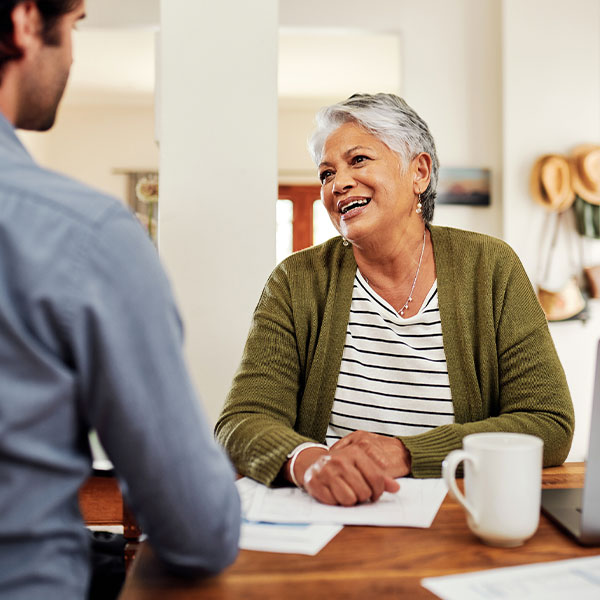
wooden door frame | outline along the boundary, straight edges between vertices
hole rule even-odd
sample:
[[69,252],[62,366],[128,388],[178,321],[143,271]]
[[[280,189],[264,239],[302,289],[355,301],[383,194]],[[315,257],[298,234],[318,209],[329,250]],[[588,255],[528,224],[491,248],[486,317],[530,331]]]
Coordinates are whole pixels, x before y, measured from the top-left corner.
[[284,185],[279,185],[278,198],[292,200],[293,212],[293,220],[292,224],[293,238],[293,252],[309,247],[313,245],[313,205],[315,200],[319,199],[320,195],[320,186],[316,185],[294,185],[286,184]]

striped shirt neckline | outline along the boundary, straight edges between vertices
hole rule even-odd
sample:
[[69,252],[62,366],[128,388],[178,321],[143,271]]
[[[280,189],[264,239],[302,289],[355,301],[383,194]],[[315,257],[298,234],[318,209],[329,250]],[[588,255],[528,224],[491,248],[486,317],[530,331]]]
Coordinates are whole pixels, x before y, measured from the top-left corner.
[[326,444],[331,445],[352,431],[361,430],[392,436],[413,435],[428,431],[437,426],[454,422],[454,415],[443,342],[437,292],[437,281],[435,281],[417,313],[410,317],[402,318],[391,305],[371,288],[358,269],[355,279],[344,348],[330,421],[326,436]]

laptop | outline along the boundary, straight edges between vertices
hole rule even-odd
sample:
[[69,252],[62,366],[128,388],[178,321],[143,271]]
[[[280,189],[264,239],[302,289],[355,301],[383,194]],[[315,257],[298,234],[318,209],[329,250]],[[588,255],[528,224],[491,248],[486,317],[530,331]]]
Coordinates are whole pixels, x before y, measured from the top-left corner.
[[584,485],[583,489],[542,489],[542,509],[544,513],[571,535],[581,544],[591,546],[600,545],[600,343],[599,341],[597,355],[588,452]]

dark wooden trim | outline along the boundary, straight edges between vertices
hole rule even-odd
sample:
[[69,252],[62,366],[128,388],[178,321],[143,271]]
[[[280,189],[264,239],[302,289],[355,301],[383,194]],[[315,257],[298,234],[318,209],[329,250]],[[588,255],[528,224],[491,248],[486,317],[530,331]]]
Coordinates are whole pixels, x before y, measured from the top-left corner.
[[80,490],[79,495],[80,508],[84,521],[88,525],[106,526],[123,525],[125,539],[137,540],[141,534],[141,530],[137,524],[132,513],[123,501],[116,477],[91,476]]
[[313,185],[279,185],[279,199],[288,199],[292,201],[293,205],[293,252],[309,247],[313,245],[313,202],[320,197],[320,187]]

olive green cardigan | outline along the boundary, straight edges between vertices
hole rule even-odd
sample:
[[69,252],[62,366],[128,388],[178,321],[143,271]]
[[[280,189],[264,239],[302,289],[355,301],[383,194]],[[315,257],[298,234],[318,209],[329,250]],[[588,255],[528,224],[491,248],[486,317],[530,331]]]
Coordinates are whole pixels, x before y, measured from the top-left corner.
[[[566,380],[548,329],[547,322],[520,261],[509,246],[495,238],[461,230],[430,226],[435,259],[443,339],[456,422],[417,435],[400,437],[412,455],[412,474],[416,477],[440,477],[441,462],[450,451],[460,447],[464,435],[486,431],[506,431],[530,433],[544,439],[544,466],[560,464],[567,458],[574,426],[574,413]],[[256,308],[241,364],[215,429],[218,438],[228,452],[238,472],[267,484],[273,483],[292,448],[305,441],[324,442],[335,393],[349,315],[356,264],[351,246],[343,246],[340,237],[288,257],[271,274]]]

